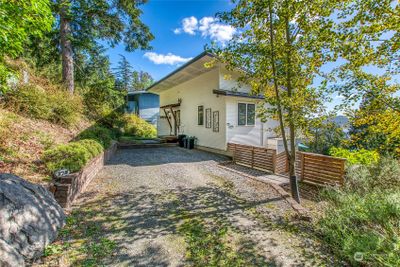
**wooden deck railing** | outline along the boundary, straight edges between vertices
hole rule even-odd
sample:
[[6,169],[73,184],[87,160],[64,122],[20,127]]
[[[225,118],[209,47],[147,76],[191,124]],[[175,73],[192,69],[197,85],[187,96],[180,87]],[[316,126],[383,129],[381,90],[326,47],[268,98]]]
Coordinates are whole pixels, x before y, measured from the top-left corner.
[[[301,152],[297,152],[295,165],[296,175],[304,182],[322,185],[344,185],[344,171],[345,159],[327,156],[319,154]],[[228,150],[232,153],[234,162],[238,164],[261,170],[272,172],[278,174],[287,174],[289,170],[289,166],[285,152],[277,154],[276,150],[267,148],[250,146],[232,143],[228,143]]]

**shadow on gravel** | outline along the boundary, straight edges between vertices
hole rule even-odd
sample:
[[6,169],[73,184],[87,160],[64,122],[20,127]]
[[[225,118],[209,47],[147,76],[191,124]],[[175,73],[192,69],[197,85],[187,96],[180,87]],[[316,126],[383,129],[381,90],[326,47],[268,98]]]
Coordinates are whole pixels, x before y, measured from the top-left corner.
[[[257,206],[282,200],[282,198],[274,198],[256,202],[243,201],[234,197],[217,187],[199,187],[191,189],[178,188],[166,191],[160,194],[149,193],[148,187],[140,187],[122,194],[110,194],[99,196],[94,200],[90,194],[80,196],[83,204],[76,211],[79,221],[99,226],[101,230],[100,236],[92,236],[90,242],[96,242],[97,238],[106,236],[115,241],[116,246],[113,255],[105,257],[101,262],[106,265],[121,264],[132,266],[171,266],[165,248],[153,243],[137,254],[131,252],[135,242],[163,237],[173,234],[186,236],[180,231],[181,224],[193,219],[208,222],[219,229],[228,228],[236,232],[241,232],[245,230],[237,228],[231,219],[238,215],[243,214],[243,210]],[[236,249],[235,256],[240,260],[245,259],[244,263],[236,262],[239,266],[278,266],[274,259],[267,259],[257,251],[257,245],[251,240],[241,240]],[[213,266],[223,266],[224,258],[217,255],[216,260],[221,260]],[[196,265],[196,262],[188,262],[183,265]],[[75,238],[85,238],[80,235]],[[276,240],[270,240],[272,244]],[[246,230],[253,226],[249,225]]]
[[161,147],[156,148],[124,149],[118,150],[112,159],[105,164],[108,165],[128,165],[136,167],[141,166],[150,166],[166,164],[173,163],[190,163],[208,161],[212,160],[213,161],[220,162],[230,160],[230,158],[226,156],[220,155],[215,154],[204,151],[196,150],[197,149],[192,150],[176,147]]

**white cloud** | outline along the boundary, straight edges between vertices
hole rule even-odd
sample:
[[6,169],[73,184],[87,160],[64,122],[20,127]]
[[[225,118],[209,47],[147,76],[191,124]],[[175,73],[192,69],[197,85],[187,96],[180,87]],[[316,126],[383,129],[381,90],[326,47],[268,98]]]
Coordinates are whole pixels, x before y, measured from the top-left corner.
[[176,34],[178,34],[182,33],[182,29],[178,28],[177,28],[172,31]]
[[202,35],[202,36],[206,37],[208,36],[213,40],[215,40],[223,44],[228,41],[231,40],[236,31],[236,29],[232,26],[220,23],[217,19],[210,17],[203,17],[200,21],[200,25],[199,29]]
[[148,58],[149,60],[158,65],[163,64],[175,65],[177,64],[184,63],[192,59],[193,58],[185,58],[175,55],[171,53],[165,54],[167,55],[162,54],[158,54],[154,52],[146,52],[144,55],[144,57]]
[[236,32],[236,29],[232,26],[221,23],[218,19],[211,17],[204,17],[199,20],[192,16],[193,17],[184,18],[182,21],[182,28],[176,28],[174,31],[175,34],[179,34],[183,32],[187,33],[194,36],[197,32],[201,33],[201,36],[205,38],[208,37],[212,40],[214,40],[222,44],[230,40]]
[[198,28],[198,21],[196,17],[192,16],[190,17],[184,18],[182,21],[182,27],[174,30],[174,33],[177,34],[181,33],[182,31],[191,35],[195,35]]

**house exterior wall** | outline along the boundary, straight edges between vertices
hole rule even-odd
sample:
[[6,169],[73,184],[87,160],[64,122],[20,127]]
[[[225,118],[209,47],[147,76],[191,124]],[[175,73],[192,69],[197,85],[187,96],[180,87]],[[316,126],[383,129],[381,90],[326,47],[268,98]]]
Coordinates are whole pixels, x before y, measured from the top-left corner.
[[157,121],[159,114],[159,96],[155,94],[148,93],[144,93],[139,95],[139,99],[138,103],[139,109],[139,116],[143,119],[154,125],[157,125]]
[[221,67],[219,73],[219,89],[221,90],[234,91],[240,92],[249,93],[251,92],[251,88],[249,85],[243,84],[239,84],[237,81],[238,77],[239,79],[239,74],[237,73],[226,70],[224,67]]
[[[257,108],[258,104],[263,104],[263,100],[242,97],[217,95],[213,93],[213,89],[251,93],[250,87],[245,85],[238,85],[236,80],[238,75],[222,68],[217,68],[172,88],[159,93],[160,99],[160,106],[177,103],[180,98],[182,101],[180,107],[173,110],[180,109],[181,125],[179,133],[198,137],[197,145],[226,151],[228,142],[256,146],[267,147],[268,139],[276,136],[272,129],[278,126],[278,122],[274,120],[270,120],[263,124],[256,116],[255,126],[238,126],[238,103],[255,103]],[[204,106],[204,117],[206,108],[211,108],[211,111],[219,111],[219,132],[213,132],[213,128],[206,128],[204,119],[204,125],[198,125],[198,106]],[[160,109],[160,117],[158,123],[158,136],[175,134],[170,129],[168,122],[162,109]]]
[[[225,99],[222,97],[217,97],[212,91],[219,88],[219,73],[218,69],[214,69],[197,77],[165,91],[160,93],[160,106],[177,103],[180,98],[182,101],[180,107],[173,110],[180,109],[181,125],[179,134],[183,134],[197,137],[196,145],[223,150],[226,150],[226,116]],[[213,128],[206,128],[204,118],[204,125],[198,125],[198,106],[204,106],[204,116],[206,108],[211,108],[211,112],[219,111],[219,131],[214,133]],[[170,128],[167,119],[160,117],[158,125],[158,135],[171,135]],[[163,110],[160,110],[160,115],[165,116]]]
[[238,125],[238,103],[251,103],[256,105],[256,111],[258,105],[263,104],[263,100],[245,98],[237,97],[230,97],[226,97],[226,112],[227,116],[226,121],[227,127],[226,134],[226,138],[227,142],[256,146],[266,147],[268,138],[276,137],[276,135],[273,131],[274,128],[278,126],[278,122],[274,120],[269,120],[265,123],[262,123],[260,119],[256,117],[255,125],[250,126],[246,126]]

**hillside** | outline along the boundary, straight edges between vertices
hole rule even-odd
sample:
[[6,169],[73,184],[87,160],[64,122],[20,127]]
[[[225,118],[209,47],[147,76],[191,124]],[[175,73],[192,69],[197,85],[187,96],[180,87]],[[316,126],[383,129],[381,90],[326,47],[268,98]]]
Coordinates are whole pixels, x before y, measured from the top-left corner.
[[50,179],[50,175],[44,166],[40,159],[43,151],[58,144],[66,143],[72,139],[80,132],[91,125],[87,120],[82,119],[78,124],[68,128],[45,120],[34,119],[17,114],[4,108],[0,107],[0,173],[12,173],[20,176],[34,183],[47,183]]

